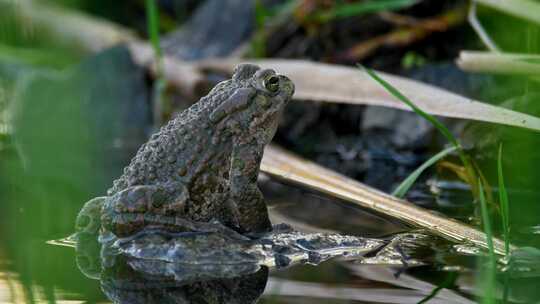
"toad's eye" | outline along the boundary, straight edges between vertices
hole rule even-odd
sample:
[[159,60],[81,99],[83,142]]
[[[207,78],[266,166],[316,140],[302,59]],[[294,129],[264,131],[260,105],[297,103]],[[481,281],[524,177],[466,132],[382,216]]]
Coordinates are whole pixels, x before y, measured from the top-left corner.
[[279,88],[279,78],[276,76],[271,76],[264,81],[264,85],[267,90],[271,92],[277,92]]

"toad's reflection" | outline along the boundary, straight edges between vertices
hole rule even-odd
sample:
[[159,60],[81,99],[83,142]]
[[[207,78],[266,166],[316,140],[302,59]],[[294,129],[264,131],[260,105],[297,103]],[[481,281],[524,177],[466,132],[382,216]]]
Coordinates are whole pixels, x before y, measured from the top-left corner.
[[283,224],[274,226],[272,231],[248,237],[237,233],[219,223],[205,223],[205,228],[196,231],[173,233],[156,229],[146,229],[127,238],[118,238],[113,235],[80,232],[71,237],[76,241],[77,264],[82,272],[89,278],[100,280],[103,291],[113,302],[121,303],[254,303],[264,290],[268,274],[268,268],[282,268],[297,264],[310,264],[314,265],[333,257],[361,258],[364,254],[380,250],[388,241],[335,234],[314,233],[310,234],[298,232]]
[[80,233],[74,236],[77,242],[76,246],[77,252],[76,259],[78,267],[87,277],[100,280],[102,290],[109,299],[115,303],[255,303],[264,290],[268,276],[268,268],[263,267],[249,274],[229,278],[201,280],[178,280],[173,271],[185,271],[181,268],[166,267],[165,262],[132,258],[121,254],[114,254],[113,249],[100,244],[95,236],[88,234]]

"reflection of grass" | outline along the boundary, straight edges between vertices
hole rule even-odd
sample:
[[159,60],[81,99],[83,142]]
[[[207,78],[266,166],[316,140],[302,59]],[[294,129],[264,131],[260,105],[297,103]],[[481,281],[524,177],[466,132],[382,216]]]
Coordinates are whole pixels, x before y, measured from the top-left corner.
[[[509,210],[508,197],[504,180],[502,164],[502,142],[499,147],[497,164],[499,191],[499,200],[501,212],[502,221],[503,225],[503,233],[505,245],[505,253],[507,258],[509,257],[510,249],[510,239]],[[504,275],[504,280],[503,303],[507,302],[508,293],[509,287],[508,282],[509,278],[507,272]]]

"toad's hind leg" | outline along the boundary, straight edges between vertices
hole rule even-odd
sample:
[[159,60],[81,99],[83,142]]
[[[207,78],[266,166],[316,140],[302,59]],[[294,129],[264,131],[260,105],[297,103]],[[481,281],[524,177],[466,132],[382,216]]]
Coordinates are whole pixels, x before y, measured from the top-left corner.
[[136,232],[148,226],[162,227],[168,230],[181,230],[182,227],[175,228],[177,222],[176,218],[183,218],[185,215],[185,208],[189,195],[187,188],[182,184],[175,184],[173,185],[143,185],[130,187],[123,190],[108,198],[105,203],[103,208],[102,219],[103,226],[114,233],[118,236],[126,236]]
[[231,161],[230,178],[230,190],[232,203],[236,204],[239,224],[241,232],[265,232],[272,230],[265,201],[263,196],[257,185],[257,181],[259,170],[259,166],[262,158],[263,148],[255,143],[250,142],[248,143],[239,144],[234,147]]

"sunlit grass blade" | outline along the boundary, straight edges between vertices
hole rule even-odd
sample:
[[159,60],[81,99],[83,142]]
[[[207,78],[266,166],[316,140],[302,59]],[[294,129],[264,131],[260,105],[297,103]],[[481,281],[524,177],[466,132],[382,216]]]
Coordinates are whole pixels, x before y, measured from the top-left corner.
[[402,198],[407,193],[410,188],[424,171],[431,166],[441,159],[445,157],[449,154],[457,150],[459,148],[453,146],[445,149],[433,156],[425,162],[413,172],[404,180],[401,183],[393,192],[392,195]]
[[334,19],[358,16],[381,11],[396,10],[412,5],[419,1],[415,0],[373,0],[369,1],[336,4],[333,8],[325,12],[316,15],[315,19],[322,22],[326,22]]
[[502,164],[502,144],[500,144],[498,154],[498,176],[499,196],[501,212],[502,221],[503,225],[503,230],[505,245],[505,252],[508,257],[510,245],[509,234],[509,210],[508,197],[504,181],[503,171]]
[[488,266],[483,272],[483,276],[482,280],[484,284],[484,290],[483,303],[488,304],[495,303],[493,296],[495,288],[495,275],[496,259],[493,244],[493,235],[484,191],[482,184],[479,179],[478,183],[480,203],[481,207],[481,211],[484,233],[486,234],[488,249]]

